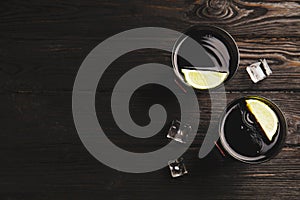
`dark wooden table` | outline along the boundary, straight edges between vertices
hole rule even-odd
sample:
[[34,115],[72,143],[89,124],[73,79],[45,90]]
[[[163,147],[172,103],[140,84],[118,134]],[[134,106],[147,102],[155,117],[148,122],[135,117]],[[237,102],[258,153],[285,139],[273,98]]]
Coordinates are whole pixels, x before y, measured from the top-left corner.
[[[0,2],[0,106],[1,110],[0,155],[0,199],[6,200],[23,199],[175,199],[299,199],[300,191],[300,31],[300,4],[299,0],[278,1],[230,1],[160,0],[144,1],[38,0],[22,1],[12,0]],[[107,38],[122,31],[134,28],[147,26],[168,28],[179,31],[183,31],[190,26],[198,23],[218,25],[229,31],[238,43],[241,55],[240,67],[237,74],[226,86],[228,103],[238,97],[248,95],[261,95],[274,101],[284,112],[288,125],[287,139],[283,150],[271,161],[257,165],[247,165],[232,160],[219,158],[214,150],[205,160],[198,159],[197,155],[207,128],[209,117],[210,99],[206,92],[197,92],[202,117],[196,139],[184,156],[190,174],[177,179],[172,179],[167,168],[144,174],[131,174],[119,172],[100,163],[90,155],[81,142],[75,128],[72,115],[72,89],[76,74],[83,60],[94,47]],[[97,113],[104,117],[99,120],[111,139],[121,147],[132,151],[141,152],[151,151],[162,146],[165,140],[165,130],[149,140],[134,139],[121,133],[112,120],[110,109],[110,95],[114,84],[126,70],[142,63],[157,62],[170,65],[170,53],[156,50],[142,50],[120,57],[109,69],[96,96]],[[171,97],[163,89],[144,86],[135,96],[131,111],[138,124],[146,124],[148,120],[145,105],[149,105],[150,99],[157,99],[158,90],[162,101]],[[262,83],[253,85],[244,68],[260,58],[267,58],[274,74]],[[168,120],[175,116],[170,113]]]

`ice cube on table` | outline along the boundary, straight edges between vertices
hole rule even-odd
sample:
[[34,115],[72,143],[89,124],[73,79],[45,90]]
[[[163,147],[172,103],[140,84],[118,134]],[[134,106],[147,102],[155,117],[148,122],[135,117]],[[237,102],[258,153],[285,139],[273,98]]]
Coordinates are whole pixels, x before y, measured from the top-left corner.
[[185,164],[183,162],[183,158],[181,158],[171,161],[169,161],[168,164],[171,174],[172,177],[174,178],[178,177],[183,176],[183,175],[188,173],[186,169]]

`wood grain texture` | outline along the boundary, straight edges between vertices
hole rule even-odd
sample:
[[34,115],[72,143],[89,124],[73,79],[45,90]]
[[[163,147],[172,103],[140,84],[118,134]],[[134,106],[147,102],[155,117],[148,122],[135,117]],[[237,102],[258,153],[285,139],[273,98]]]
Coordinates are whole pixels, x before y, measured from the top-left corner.
[[[298,199],[300,192],[300,34],[300,2],[296,0],[281,1],[277,0],[264,1],[250,0],[172,0],[130,1],[56,0],[27,0],[0,1],[0,106],[1,110],[0,157],[0,199],[8,200],[31,199],[125,199],[280,199]],[[273,101],[282,109],[287,121],[288,129],[286,142],[282,151],[271,161],[258,165],[248,165],[237,162],[229,158],[222,158],[216,149],[205,159],[200,160],[197,156],[210,120],[210,99],[207,92],[197,91],[201,117],[197,137],[189,149],[183,156],[190,174],[178,179],[172,179],[167,168],[144,174],[129,174],[116,171],[100,163],[90,155],[80,141],[73,122],[72,111],[72,89],[76,74],[83,60],[94,47],[107,38],[122,31],[134,28],[148,26],[157,26],[181,31],[197,23],[218,25],[233,35],[239,47],[241,55],[240,67],[234,78],[225,85],[226,89],[227,103],[238,97],[249,95],[261,95]],[[102,79],[96,95],[96,107],[99,121],[112,141],[122,148],[136,152],[147,152],[161,147],[168,142],[165,137],[167,124],[159,134],[146,140],[136,139],[122,133],[113,120],[110,109],[110,95],[115,83],[127,70],[143,63],[154,62],[170,65],[170,52],[155,50],[141,50],[122,56],[112,64]],[[144,125],[148,123],[148,107],[158,100],[168,109],[167,123],[179,115],[178,105],[170,93],[161,88],[149,86],[141,89],[134,95],[130,106],[133,119],[139,124]],[[274,73],[266,80],[258,84],[252,84],[245,70],[246,66],[261,58],[267,58]],[[191,115],[196,111],[190,111]]]
[[[131,3],[119,1],[112,2],[100,1],[96,3],[92,1],[64,1],[55,3],[44,1],[39,2],[35,1],[29,2],[10,1],[2,3],[2,11],[0,23],[1,31],[0,47],[1,69],[0,87],[4,90],[40,90],[71,91],[75,75],[81,63],[87,54],[98,44],[106,38],[124,30],[144,26],[159,26],[182,31],[191,25],[200,23],[207,24],[213,24],[224,28],[232,34],[237,41],[241,54],[240,68],[232,83],[227,86],[229,90],[249,90],[254,86],[254,90],[299,90],[299,64],[300,34],[299,30],[300,20],[299,1],[286,1],[282,2],[272,1],[267,3],[242,1],[219,1],[226,2],[224,7],[203,1],[153,1],[149,2],[133,1]],[[244,68],[260,58],[267,58],[275,74],[266,83],[252,86]],[[170,54],[164,54],[156,58],[155,62],[163,62],[170,65]],[[149,53],[145,51],[143,58],[147,58]],[[130,65],[130,59],[122,65]],[[210,16],[206,12],[217,12]],[[223,16],[222,12],[226,12],[227,18]]]

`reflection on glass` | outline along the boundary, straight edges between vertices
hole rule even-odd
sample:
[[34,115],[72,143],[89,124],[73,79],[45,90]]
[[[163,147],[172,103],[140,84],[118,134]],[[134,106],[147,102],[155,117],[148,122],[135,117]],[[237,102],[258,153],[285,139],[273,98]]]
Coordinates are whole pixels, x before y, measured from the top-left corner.
[[258,162],[266,160],[275,155],[282,145],[285,135],[286,127],[284,117],[277,107],[272,102],[260,97],[246,97],[237,100],[230,104],[223,115],[220,127],[220,140],[222,145],[227,152],[234,157],[245,162]]
[[173,65],[176,75],[185,83],[197,89],[208,89],[217,87],[225,81],[233,76],[238,66],[239,58],[239,53],[235,42],[229,34],[223,30],[212,26],[196,26],[189,29],[179,38],[174,47],[172,57]]

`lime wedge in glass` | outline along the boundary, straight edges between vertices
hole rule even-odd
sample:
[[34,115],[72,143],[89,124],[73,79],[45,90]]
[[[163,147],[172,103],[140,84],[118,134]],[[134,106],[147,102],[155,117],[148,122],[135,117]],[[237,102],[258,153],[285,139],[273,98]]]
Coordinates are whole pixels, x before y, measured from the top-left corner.
[[192,86],[193,87],[199,89],[207,89],[214,88],[218,86],[225,81],[229,73],[225,72],[210,71],[198,70],[186,69],[182,69],[182,72],[184,75],[186,82]]
[[252,99],[248,99],[247,101],[246,99],[246,104],[249,110],[254,116],[255,117],[257,122],[258,122],[269,140],[272,141],[273,136],[276,134],[278,126],[279,120],[278,122],[278,118],[274,111],[266,104],[261,101]]

